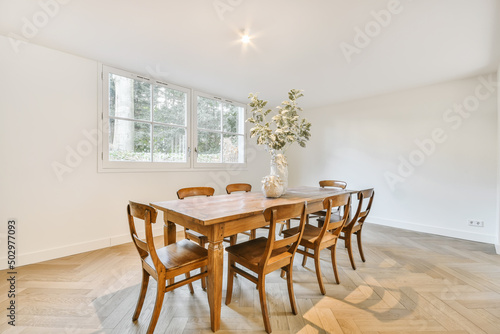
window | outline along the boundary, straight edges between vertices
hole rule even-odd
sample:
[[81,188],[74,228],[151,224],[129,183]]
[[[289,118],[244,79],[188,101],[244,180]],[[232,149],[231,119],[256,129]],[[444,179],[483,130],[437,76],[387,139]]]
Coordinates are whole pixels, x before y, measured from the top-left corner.
[[244,157],[245,135],[244,131],[245,125],[245,109],[244,105],[227,100],[201,93],[195,93],[196,107],[196,140],[197,146],[196,153],[196,166],[209,166],[215,164],[225,164],[244,163]]
[[102,141],[100,147],[101,158],[99,166],[100,171],[127,170],[158,170],[220,167],[230,164],[245,164],[245,105],[202,93],[196,93],[192,104],[190,89],[140,76],[135,74],[103,66],[102,79],[103,98],[102,125]]

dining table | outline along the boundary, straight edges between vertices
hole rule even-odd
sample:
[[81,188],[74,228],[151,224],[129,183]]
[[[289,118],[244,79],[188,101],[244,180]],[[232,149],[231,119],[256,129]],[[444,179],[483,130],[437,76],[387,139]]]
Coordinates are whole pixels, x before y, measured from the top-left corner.
[[150,203],[153,207],[163,212],[164,222],[164,241],[165,245],[176,243],[176,224],[203,234],[208,237],[208,285],[207,292],[210,310],[211,329],[214,333],[220,329],[223,285],[223,265],[224,255],[223,238],[268,225],[263,216],[263,210],[272,206],[307,202],[306,213],[313,213],[323,209],[323,199],[337,194],[354,193],[355,191],[336,188],[325,188],[304,186],[287,189],[286,193],[277,198],[266,198],[262,192],[243,192],[205,197],[192,197],[167,201]]

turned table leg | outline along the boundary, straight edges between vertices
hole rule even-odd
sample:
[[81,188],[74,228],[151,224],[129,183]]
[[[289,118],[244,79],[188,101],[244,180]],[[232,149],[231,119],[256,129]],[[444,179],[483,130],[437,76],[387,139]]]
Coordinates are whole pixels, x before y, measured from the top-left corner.
[[223,268],[223,257],[224,253],[223,249],[222,240],[216,241],[209,241],[208,252],[208,290],[207,290],[210,308],[211,328],[214,332],[220,329],[222,296]]

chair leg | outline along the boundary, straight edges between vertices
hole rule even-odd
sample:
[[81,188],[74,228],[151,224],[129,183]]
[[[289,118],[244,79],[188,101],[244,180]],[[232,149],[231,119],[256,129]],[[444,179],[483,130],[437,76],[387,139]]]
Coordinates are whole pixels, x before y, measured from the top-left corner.
[[293,287],[292,267],[292,264],[290,264],[286,272],[287,280],[287,285],[290,303],[292,311],[292,312],[295,316],[297,313],[297,309]]
[[[192,283],[188,283],[188,287],[191,294],[194,294],[194,291]],[[190,278],[190,272],[186,272],[188,273],[185,273],[185,277],[186,279]]]
[[261,308],[265,329],[267,333],[271,333],[271,328],[268,311],[267,304],[265,289],[265,275],[259,275],[258,286],[260,300]]
[[161,310],[164,298],[165,292],[166,281],[164,277],[158,277],[157,286],[157,290],[156,299],[150,323],[147,332],[147,334],[151,334],[153,333],[160,315]]
[[337,285],[338,284],[340,283],[336,262],[336,243],[330,247],[331,253],[332,265]]
[[141,288],[138,301],[136,307],[132,320],[135,321],[137,320],[140,314],[145,298],[149,281],[149,273],[145,270],[143,269]]
[[252,240],[256,238],[256,229],[252,229],[254,230],[251,230],[250,240]]
[[345,247],[347,248],[350,261],[353,269],[356,270],[356,266],[354,260],[352,250],[352,234],[350,233],[346,233],[345,236]]
[[[303,255],[302,266],[305,267],[307,260],[307,256],[305,255]],[[308,252],[308,248],[306,247],[304,247],[304,251],[307,252]]]
[[233,260],[229,260],[228,263],[228,271],[227,280],[226,299],[225,304],[228,305],[230,304],[232,297],[233,285],[234,277],[234,273],[232,269],[234,262]]
[[237,242],[237,234],[230,236],[230,246],[232,246],[236,244]]
[[362,261],[362,262],[366,262],[365,259],[362,247],[361,232],[363,230],[359,230],[356,232],[357,238],[358,248],[359,250]]
[[321,294],[325,295],[326,294],[326,290],[325,290],[321,275],[320,260],[320,253],[318,249],[315,249],[314,252],[314,260],[315,264],[316,274],[320,289]]

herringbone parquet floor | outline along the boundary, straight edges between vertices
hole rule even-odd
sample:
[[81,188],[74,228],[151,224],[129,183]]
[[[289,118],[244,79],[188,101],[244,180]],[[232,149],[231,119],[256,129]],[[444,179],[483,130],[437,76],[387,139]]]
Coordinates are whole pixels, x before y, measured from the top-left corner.
[[[456,333],[500,333],[500,256],[495,254],[494,246],[367,224],[364,231],[364,245],[367,262],[361,263],[356,249],[357,270],[352,270],[342,242],[337,254],[341,283],[335,285],[328,251],[324,251],[322,269],[328,295],[322,296],[317,285],[312,259],[305,267],[301,266],[302,256],[297,255],[294,270],[294,285],[299,311],[297,317],[291,314],[287,296],[286,285],[277,272],[267,276],[267,288],[273,333]],[[5,315],[0,320],[0,333],[145,333],[154,301],[155,281],[151,280],[143,311],[137,323],[131,321],[138,293],[141,276],[138,254],[131,243],[101,250],[94,251],[18,268],[17,327],[7,326]],[[208,304],[206,294],[196,281],[194,295],[189,294],[187,286],[167,293],[155,333],[210,333]],[[231,306],[222,306],[222,325],[219,333],[264,333],[257,291],[252,283],[240,277],[235,280],[235,289]],[[0,295],[0,303],[4,313],[8,305],[7,293]],[[7,290],[7,282],[3,278],[0,283],[1,291]]]

